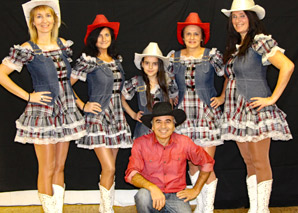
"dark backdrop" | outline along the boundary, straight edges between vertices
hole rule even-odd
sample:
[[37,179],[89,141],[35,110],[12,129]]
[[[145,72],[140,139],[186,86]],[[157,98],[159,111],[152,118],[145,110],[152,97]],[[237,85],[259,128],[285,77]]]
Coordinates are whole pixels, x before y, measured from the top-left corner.
[[[63,24],[60,29],[60,36],[67,39],[73,40],[74,59],[78,57],[82,48],[87,25],[91,24],[97,14],[103,13],[111,21],[120,21],[120,30],[117,42],[119,51],[124,59],[123,63],[126,73],[126,80],[139,73],[133,63],[134,52],[140,53],[150,41],[157,41],[165,56],[170,50],[181,48],[176,39],[176,22],[185,20],[189,12],[198,12],[203,22],[211,22],[211,38],[206,47],[216,47],[223,52],[225,46],[227,18],[219,11],[223,8],[230,9],[232,0],[93,0],[60,0]],[[15,121],[25,109],[26,102],[16,97],[0,87],[0,192],[36,189],[37,169],[37,162],[32,145],[25,145],[14,143],[15,127]],[[274,181],[271,202],[271,206],[298,205],[298,185],[297,180],[298,172],[297,107],[297,73],[294,73],[285,91],[277,104],[286,114],[294,139],[287,142],[272,142],[270,153]],[[219,179],[215,205],[216,208],[227,208],[248,206],[245,182],[246,173],[245,167],[234,142],[227,142],[217,149],[215,170]],[[264,22],[268,32],[279,42],[279,46],[286,49],[286,54],[294,63],[298,65],[298,51],[297,44],[298,32],[297,27],[298,17],[297,13],[298,9],[296,0],[257,0],[256,3],[261,5],[265,8],[267,13]],[[77,189],[96,190],[100,168],[98,161],[93,151],[79,149],[72,143],[70,148],[65,171],[65,180],[68,190]],[[4,58],[8,53],[10,47],[15,44],[21,44],[29,39],[27,28],[21,6],[26,1],[20,0],[1,1],[0,14],[0,59]],[[116,189],[134,189],[131,185],[125,183],[123,179],[131,149],[119,150],[116,172]],[[25,67],[21,73],[14,72],[11,76],[13,80],[28,91],[32,91],[31,80]],[[274,88],[279,71],[270,65],[268,72],[268,79],[270,86]],[[80,82],[75,85],[76,92],[86,101],[86,84]],[[221,88],[222,79],[216,79],[217,88]],[[130,103],[136,109],[136,101],[134,98]],[[134,129],[134,122],[128,118],[129,123]]]

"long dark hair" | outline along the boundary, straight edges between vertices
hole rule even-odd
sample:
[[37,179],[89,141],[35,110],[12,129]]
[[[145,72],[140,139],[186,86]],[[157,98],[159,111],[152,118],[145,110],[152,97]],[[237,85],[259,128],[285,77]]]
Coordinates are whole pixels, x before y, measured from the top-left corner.
[[[255,36],[256,35],[261,33],[266,34],[265,29],[263,24],[260,20],[255,12],[251,11],[244,11],[249,21],[249,28],[240,48],[239,49],[238,56],[244,56],[246,53],[248,49],[252,44],[253,40]],[[236,52],[236,44],[240,44],[241,42],[241,35],[235,30],[233,25],[232,22],[232,13],[229,18],[228,26],[227,27],[228,35],[226,47],[226,50],[224,54],[223,59],[224,63],[225,63],[231,58],[232,54]]]
[[[165,102],[169,102],[169,97],[167,84],[166,80],[166,76],[164,68],[164,64],[162,60],[158,58],[158,67],[157,78],[159,86],[161,89],[163,96]],[[146,107],[150,110],[148,111],[152,111],[153,103],[154,101],[152,96],[150,92],[151,88],[149,79],[147,75],[144,71],[143,67],[141,65],[142,76],[144,81],[146,85],[146,93],[147,103]],[[144,61],[144,57],[143,56],[141,63]]]
[[114,30],[108,27],[99,27],[92,31],[87,38],[85,47],[83,48],[82,52],[89,56],[96,57],[101,54],[100,53],[100,52],[96,46],[96,45],[100,32],[105,28],[109,29],[110,34],[112,39],[111,44],[108,48],[107,52],[110,57],[114,58],[118,58],[118,53],[116,52],[115,41]]

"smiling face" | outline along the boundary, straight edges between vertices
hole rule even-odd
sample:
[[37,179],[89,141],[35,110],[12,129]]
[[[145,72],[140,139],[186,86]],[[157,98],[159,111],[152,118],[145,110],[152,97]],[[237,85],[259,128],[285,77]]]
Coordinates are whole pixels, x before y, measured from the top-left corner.
[[232,19],[232,23],[235,30],[237,32],[240,34],[242,39],[244,39],[244,38],[247,33],[249,29],[249,20],[247,16],[244,11],[235,11],[231,13]]
[[185,44],[187,48],[196,48],[201,47],[201,42],[203,41],[203,37],[201,28],[199,26],[193,25],[187,25],[183,30],[183,39]]
[[36,9],[33,14],[33,24],[35,27],[38,33],[47,33],[51,32],[54,26],[55,21],[54,19],[53,10],[49,7],[45,7],[47,8]]
[[109,29],[105,27],[105,28],[102,29],[98,36],[97,43],[96,42],[96,47],[100,50],[104,50],[109,49],[107,48],[111,45],[112,39],[112,37]]
[[174,117],[169,115],[164,115],[166,116],[158,116],[153,118],[152,121],[152,130],[153,130],[158,141],[158,142],[164,146],[166,146],[167,145],[169,141],[171,136],[175,129],[175,126]]
[[147,56],[145,57],[144,57],[142,62],[141,65],[142,66],[145,73],[148,77],[149,78],[158,76],[157,75],[159,67],[158,62],[158,58],[154,56]]

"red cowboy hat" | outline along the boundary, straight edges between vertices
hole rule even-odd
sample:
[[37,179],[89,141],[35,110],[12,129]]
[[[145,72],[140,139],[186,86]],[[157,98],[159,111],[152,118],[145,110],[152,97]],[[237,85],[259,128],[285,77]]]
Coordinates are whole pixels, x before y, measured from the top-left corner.
[[198,13],[193,12],[189,14],[185,21],[186,22],[178,22],[177,25],[177,38],[179,43],[183,45],[184,43],[183,39],[181,35],[183,28],[189,25],[194,25],[198,26],[203,30],[205,35],[205,39],[204,43],[205,45],[208,41],[210,37],[210,23],[202,23],[202,22],[199,17]]
[[87,26],[87,30],[84,41],[86,45],[86,43],[87,39],[90,33],[97,28],[102,27],[108,27],[114,30],[115,41],[116,39],[119,31],[120,23],[118,22],[109,22],[108,19],[102,14],[98,14],[100,15],[97,15],[92,24]]

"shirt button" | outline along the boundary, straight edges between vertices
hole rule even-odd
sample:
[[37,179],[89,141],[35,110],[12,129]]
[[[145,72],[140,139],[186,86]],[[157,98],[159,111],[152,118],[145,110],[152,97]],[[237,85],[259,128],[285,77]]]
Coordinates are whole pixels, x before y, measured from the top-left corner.
[[164,161],[164,165],[166,162],[167,161]]

